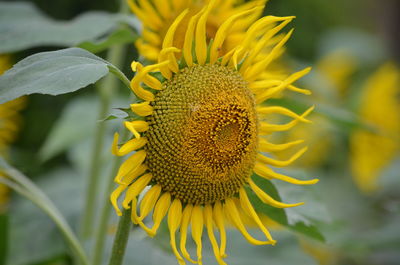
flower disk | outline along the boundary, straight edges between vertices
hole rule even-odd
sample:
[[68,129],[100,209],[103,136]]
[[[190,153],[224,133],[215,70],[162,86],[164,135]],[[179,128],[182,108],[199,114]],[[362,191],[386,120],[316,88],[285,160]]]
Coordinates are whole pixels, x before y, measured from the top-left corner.
[[184,69],[171,79],[164,83],[164,88],[155,96],[155,100],[151,104],[154,109],[153,115],[148,117],[149,129],[145,135],[149,142],[145,147],[147,154],[146,163],[156,182],[166,191],[170,192],[172,196],[179,199],[184,203],[200,204],[213,203],[232,196],[238,192],[252,172],[257,152],[257,122],[254,99],[252,94],[248,89],[246,81],[236,72],[226,67],[215,64],[202,66],[198,65]]

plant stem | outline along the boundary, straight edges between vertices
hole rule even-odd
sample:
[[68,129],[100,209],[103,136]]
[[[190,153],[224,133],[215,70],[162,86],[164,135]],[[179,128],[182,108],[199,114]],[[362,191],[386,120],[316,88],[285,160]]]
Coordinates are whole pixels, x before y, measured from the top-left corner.
[[[81,235],[83,239],[87,239],[91,236],[92,232],[95,206],[96,198],[98,193],[99,179],[99,174],[101,167],[101,156],[103,149],[103,142],[107,126],[105,122],[99,122],[97,125],[92,154],[90,170],[89,177],[86,190],[86,194],[85,207],[83,213],[82,225],[81,230]],[[114,78],[115,77],[107,76],[103,82],[99,90],[101,98],[101,104],[98,116],[100,120],[106,116],[110,106],[110,98],[116,85]],[[110,50],[110,55],[113,55],[113,50]],[[110,97],[105,96],[106,94]]]
[[[98,225],[97,229],[95,233],[95,243],[93,253],[92,265],[101,264],[102,259],[104,247],[107,233],[107,226],[109,221],[111,210],[111,205],[109,199],[109,194],[111,194],[114,184],[113,178],[117,174],[122,158],[117,156],[115,156],[113,160],[113,164],[111,172],[111,176],[109,178],[106,188],[105,195],[101,209],[100,221]],[[125,141],[128,135],[127,130],[124,130],[121,138]]]
[[109,265],[121,265],[123,261],[124,256],[126,247],[128,241],[130,229],[132,224],[130,218],[131,213],[131,209],[126,210],[125,208],[118,224],[118,228],[114,240],[111,257],[110,260]]
[[130,88],[130,80],[117,68],[113,66],[108,66],[109,72],[113,74],[124,83],[126,87]]
[[[103,149],[103,143],[106,130],[106,122],[99,122],[97,125],[96,133],[93,147],[89,178],[86,191],[85,209],[84,207],[81,229],[81,235],[83,239],[88,239],[92,234],[94,225],[93,224],[96,206],[96,199],[98,194],[99,184],[99,175],[101,168],[101,156]],[[108,75],[101,84],[99,91],[101,99],[101,104],[99,112],[99,119],[103,119],[108,113],[110,106],[112,97],[118,85],[118,80],[113,75]],[[107,61],[119,68],[123,64],[125,49],[123,46],[114,46],[108,51]],[[119,75],[120,71],[116,68],[110,68],[108,69],[126,84],[126,80]],[[121,12],[126,14],[127,7],[125,1],[121,1]]]

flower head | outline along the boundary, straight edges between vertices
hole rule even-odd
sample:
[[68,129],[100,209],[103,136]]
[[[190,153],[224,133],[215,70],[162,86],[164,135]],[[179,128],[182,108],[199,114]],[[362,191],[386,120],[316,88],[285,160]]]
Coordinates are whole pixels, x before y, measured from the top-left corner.
[[362,191],[371,192],[378,188],[377,181],[381,170],[393,159],[400,149],[400,112],[399,114],[400,104],[399,96],[400,90],[400,70],[394,63],[386,63],[379,68],[367,81],[363,90],[363,94],[360,106],[359,114],[362,119],[374,129],[373,131],[360,128],[355,130],[351,135],[350,139],[351,155],[351,165],[355,182]]
[[[267,70],[270,63],[282,53],[283,46],[290,36],[291,31],[283,37],[269,53],[264,53],[265,46],[293,17],[264,17],[248,27],[241,43],[225,53],[221,49],[233,26],[243,17],[257,13],[263,7],[255,7],[229,17],[216,31],[214,39],[208,43],[206,32],[206,22],[216,1],[212,1],[194,15],[187,8],[173,22],[165,35],[157,64],[145,66],[137,62],[132,62],[132,69],[137,72],[131,83],[131,89],[142,101],[131,105],[132,112],[141,117],[124,122],[125,127],[133,133],[133,138],[121,146],[118,145],[118,134],[115,135],[112,151],[116,155],[123,156],[135,151],[121,166],[115,180],[119,185],[110,198],[118,214],[122,214],[117,201],[122,192],[126,191],[121,205],[125,208],[132,208],[132,221],[142,227],[150,236],[154,236],[162,220],[167,216],[172,248],[180,264],[184,264],[184,258],[194,263],[186,249],[187,231],[190,224],[193,238],[197,246],[197,263],[202,263],[202,234],[205,227],[218,263],[224,264],[226,243],[225,224],[231,222],[250,243],[258,245],[272,244],[276,242],[258,216],[249,199],[248,192],[253,192],[265,203],[280,208],[297,206],[303,203],[287,204],[275,200],[256,185],[252,178],[253,172],[266,179],[276,179],[300,185],[315,184],[318,180],[301,181],[276,172],[270,166],[285,167],[305,152],[304,148],[285,161],[279,161],[262,154],[279,149],[286,149],[300,142],[277,144],[270,143],[265,137],[271,133],[290,129],[299,122],[308,122],[306,116],[313,108],[300,115],[282,107],[261,105],[265,101],[286,89],[308,94],[309,91],[295,87],[291,84],[309,72],[309,68],[290,75],[283,80],[272,79]],[[265,235],[265,240],[256,239],[248,233],[241,217],[242,212],[246,213],[257,225]],[[286,124],[269,124],[264,119],[273,113],[288,116],[294,119]],[[175,47],[177,31],[181,27],[186,27],[182,49]],[[144,194],[137,214],[138,196],[148,184],[152,187]],[[148,227],[143,220],[153,211],[153,227]],[[176,244],[176,231],[180,232],[180,253]],[[214,233],[214,227],[219,231],[219,244]]]

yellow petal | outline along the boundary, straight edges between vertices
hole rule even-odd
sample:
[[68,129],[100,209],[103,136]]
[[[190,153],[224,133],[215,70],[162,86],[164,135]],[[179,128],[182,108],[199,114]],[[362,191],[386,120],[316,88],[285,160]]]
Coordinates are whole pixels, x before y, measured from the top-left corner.
[[131,214],[131,220],[133,224],[137,225],[138,223],[138,218],[136,210],[137,210],[137,198],[135,197],[130,201],[132,209]]
[[[254,42],[260,42],[265,45],[272,36],[276,33],[294,18],[293,16],[289,17],[284,17],[266,16],[261,18],[253,23],[247,31],[245,35],[244,39],[241,44],[245,51],[252,50],[256,52],[252,46]],[[270,30],[270,25],[280,21],[284,21],[280,25]],[[254,65],[253,61],[250,57],[249,64]],[[265,46],[260,47],[254,47],[257,49],[264,48]],[[259,40],[261,35],[265,35],[266,35]]]
[[291,158],[285,161],[281,161],[273,159],[269,157],[267,157],[261,154],[258,154],[256,159],[261,162],[264,163],[274,166],[279,167],[283,167],[287,166],[292,163],[297,159],[303,154],[307,151],[307,147],[304,147],[293,155]]
[[175,234],[181,223],[182,219],[182,205],[179,199],[174,199],[174,200],[171,205],[170,209],[168,213],[168,225],[170,233],[170,242],[173,252],[175,255],[180,265],[186,264],[185,263],[183,259],[179,253],[176,246],[176,238]]
[[148,29],[144,28],[142,32],[142,36],[145,41],[153,45],[157,46],[161,44],[161,40],[159,35],[152,31]]
[[145,137],[131,139],[119,148],[118,147],[118,133],[115,133],[113,142],[112,147],[112,154],[115,155],[119,156],[123,156],[144,146],[147,142],[147,138]]
[[198,205],[196,205],[193,207],[191,219],[192,233],[192,237],[196,244],[197,248],[197,259],[198,264],[202,265],[202,236],[204,224],[203,217],[203,213],[202,206]]
[[183,211],[182,217],[182,221],[180,229],[181,238],[180,239],[180,247],[183,257],[184,257],[188,260],[193,263],[198,263],[192,259],[189,254],[186,248],[187,232],[188,228],[191,218],[193,208],[193,204],[187,204]]
[[[129,209],[129,203],[139,195],[148,184],[149,184],[153,177],[151,173],[149,173],[144,175],[139,178],[131,185],[129,187],[125,196],[125,198],[122,204],[125,209]],[[136,211],[135,207],[132,211]]]
[[294,146],[300,144],[304,142],[304,140],[298,140],[290,142],[283,144],[273,144],[269,142],[263,138],[260,137],[259,140],[259,151],[264,152],[271,152],[282,151]]
[[155,24],[159,26],[162,26],[163,23],[160,17],[156,11],[148,0],[138,0],[141,7],[143,11],[146,15],[146,18],[151,21]]
[[170,67],[170,62],[168,58],[171,58],[170,54],[172,54],[176,52],[180,52],[180,50],[178,48],[174,47],[169,47],[167,48],[163,48],[160,52],[158,57],[158,61],[161,62],[165,62],[165,64],[164,65],[160,67],[160,71],[162,74],[166,79],[170,79],[172,77],[172,73]]
[[[240,72],[242,74],[246,72],[249,67],[253,65],[256,61],[257,56],[264,50],[266,46],[271,44],[272,43],[272,39],[270,39],[289,23],[291,22],[294,17],[288,17],[288,18],[278,25],[270,30],[268,30],[266,34],[259,40],[257,42],[254,48],[252,48],[249,55],[244,61],[241,67]],[[256,34],[256,32],[254,32],[254,37]]]
[[293,204],[288,204],[277,201],[270,196],[257,186],[253,181],[254,180],[249,179],[249,184],[251,188],[260,199],[263,202],[277,208],[287,208],[299,206],[304,204],[304,202],[297,203]]
[[207,203],[204,207],[204,211],[205,221],[206,226],[209,239],[213,249],[214,254],[219,265],[226,265],[226,263],[222,260],[220,251],[214,234],[213,227],[213,210],[211,205]]
[[154,0],[154,4],[156,8],[157,6],[157,10],[164,19],[169,19],[173,13],[169,4],[169,1],[161,0]]
[[211,10],[215,3],[215,0],[210,0],[204,12],[200,17],[196,27],[195,52],[196,50],[197,63],[200,65],[204,65],[206,61],[207,57],[207,44],[206,25],[208,17],[209,14]]
[[133,13],[145,24],[150,28],[154,30],[155,31],[162,25],[157,23],[160,21],[153,20],[153,19],[147,15],[145,11],[139,8],[136,4],[134,0],[128,0],[128,3]]
[[193,61],[192,52],[194,33],[195,29],[198,19],[200,16],[205,10],[205,8],[204,7],[201,11],[190,19],[185,35],[185,38],[183,48],[183,55],[186,63],[189,67],[193,65]]
[[240,201],[242,209],[252,218],[259,227],[266,237],[271,244],[273,245],[277,242],[276,241],[272,239],[272,237],[268,230],[263,224],[254,209],[250,201],[244,188],[242,187],[239,191]]
[[262,245],[271,244],[274,242],[268,241],[261,241],[253,238],[247,231],[242,221],[239,213],[234,202],[231,198],[226,198],[225,201],[224,208],[224,212],[228,215],[230,220],[232,221],[235,226],[242,234],[249,243],[256,245]]
[[270,114],[274,113],[275,114],[280,114],[297,119],[303,122],[309,123],[310,121],[306,119],[284,107],[276,106],[268,107],[262,106],[258,106],[260,107],[256,107],[256,109],[257,113],[261,115]]
[[295,179],[285,175],[274,172],[273,170],[266,166],[258,162],[257,161],[254,168],[254,172],[260,176],[265,178],[268,179],[276,179],[284,181],[290,183],[298,185],[311,185],[316,183],[320,180],[316,179],[308,180],[301,180]]
[[146,152],[144,150],[140,150],[131,156],[125,161],[122,163],[114,180],[117,183],[121,184],[125,184],[126,183],[122,182],[123,178],[142,164],[146,156]]
[[259,95],[256,95],[256,101],[258,104],[271,97],[280,92],[293,83],[307,74],[311,71],[311,67],[309,67],[302,70],[291,75],[286,79],[279,85],[273,88],[271,88],[267,90],[263,93]]
[[151,106],[149,101],[145,101],[145,102],[135,104],[131,104],[130,106],[132,111],[135,113],[140,116],[147,116],[152,115],[153,111],[153,107]]
[[[175,32],[177,28],[181,22],[188,12],[190,10],[186,9],[178,16],[169,28],[164,38],[163,44],[162,47],[163,49],[168,48],[173,46]],[[168,58],[167,58],[170,62],[168,66],[169,66],[170,70],[176,73],[179,71],[179,66],[178,66],[176,58],[173,53],[169,53]]]
[[120,209],[119,208],[118,203],[117,201],[122,192],[128,187],[124,185],[120,185],[112,192],[110,196],[110,200],[118,216],[122,216],[122,213]]
[[151,188],[147,192],[144,196],[140,204],[140,211],[139,220],[141,221],[153,210],[156,203],[160,196],[161,190],[162,190],[160,185],[156,185]]
[[124,122],[125,127],[130,131],[133,133],[136,138],[140,138],[141,137],[139,133],[140,132],[144,132],[148,130],[149,128],[149,126],[147,122],[146,121],[136,120],[135,121],[127,122],[129,121]]
[[292,34],[293,33],[293,29],[292,28],[285,36],[272,50],[263,60],[257,63],[256,63],[251,67],[244,73],[246,80],[250,80],[255,78],[258,74],[265,70],[273,60],[277,58],[280,53],[283,46],[288,40]]
[[[155,78],[149,75],[150,72],[160,69],[169,63],[168,61],[164,61],[158,63],[143,67],[138,67],[137,69],[138,71],[134,78],[132,79],[131,84],[131,88],[136,95],[144,100],[149,101],[153,101],[154,99],[154,95],[150,92],[141,88],[140,84],[141,82],[145,82],[148,86],[156,90],[160,90],[162,87],[161,83]],[[141,66],[138,63],[137,66]],[[135,65],[131,65],[133,69],[133,67]],[[151,94],[152,96],[149,95]]]
[[223,259],[224,258],[227,256],[225,252],[226,248],[226,235],[224,219],[223,209],[222,205],[220,201],[216,201],[214,207],[213,212],[214,220],[218,229],[219,229],[220,237],[220,255]]
[[230,17],[219,27],[214,40],[211,47],[210,52],[210,64],[211,64],[215,63],[219,56],[219,52],[222,48],[222,45],[226,37],[229,33],[229,32],[232,28],[232,26],[239,18],[255,11],[263,8],[263,6],[259,6],[252,9],[241,12]]
[[158,229],[163,219],[166,215],[170,206],[171,202],[171,196],[169,192],[165,192],[165,193],[161,195],[155,206],[153,214],[153,222],[154,224],[152,228],[148,230],[147,229],[145,230],[148,234],[151,237],[155,236]]
[[[298,123],[299,119],[295,119],[295,120],[289,122],[285,124],[269,124],[265,122],[261,122],[260,125],[260,130],[259,128],[260,135],[263,135],[268,134],[274,132],[280,131],[284,131],[288,130],[292,128]],[[314,108],[315,107],[311,107],[303,113],[300,117],[303,118],[307,116]]]

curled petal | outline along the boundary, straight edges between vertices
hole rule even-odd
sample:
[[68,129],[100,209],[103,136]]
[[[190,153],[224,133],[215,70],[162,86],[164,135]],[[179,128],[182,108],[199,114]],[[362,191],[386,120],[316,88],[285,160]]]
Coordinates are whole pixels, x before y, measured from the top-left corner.
[[232,221],[235,226],[242,234],[249,243],[256,245],[261,245],[272,244],[275,242],[271,241],[261,241],[253,238],[247,231],[241,219],[240,215],[234,202],[231,198],[229,198],[225,200],[224,209],[225,207],[224,212],[228,215],[230,220]]
[[266,166],[257,162],[256,163],[254,168],[254,172],[260,176],[265,178],[268,179],[276,179],[284,181],[290,183],[298,185],[311,185],[316,183],[320,180],[319,179],[305,180],[300,180],[281,174],[274,172],[273,170]]
[[268,240],[268,243],[275,245],[276,241],[272,239],[272,237],[270,233],[267,228],[263,225],[260,219],[254,209],[248,197],[244,188],[242,187],[239,191],[240,201],[242,209],[252,218],[259,227],[263,233],[264,233]]
[[264,163],[274,166],[279,167],[283,167],[287,166],[292,163],[296,160],[303,154],[307,151],[307,147],[304,147],[296,153],[289,159],[285,161],[281,161],[273,159],[269,157],[267,157],[261,154],[258,154],[256,159],[261,162]]
[[175,234],[181,223],[183,214],[182,213],[182,205],[179,199],[174,199],[174,200],[171,205],[168,215],[168,225],[170,233],[170,242],[173,252],[175,255],[180,265],[186,264],[185,263],[183,259],[179,253],[176,246],[176,238]]
[[262,202],[263,202],[277,208],[287,208],[299,206],[304,204],[304,202],[297,203],[293,204],[288,204],[277,201],[270,196],[257,186],[250,177],[249,182],[249,184],[251,188]]
[[181,237],[180,240],[180,247],[183,257],[184,257],[188,260],[193,263],[198,263],[192,259],[189,254],[186,248],[187,232],[188,228],[191,218],[193,208],[193,204],[187,204],[183,211],[182,218],[182,220],[180,230]]
[[196,244],[197,248],[197,263],[201,265],[202,263],[202,239],[201,241],[203,230],[204,225],[203,218],[203,210],[201,206],[200,205],[196,205],[193,207],[191,219],[192,233],[192,237]]

